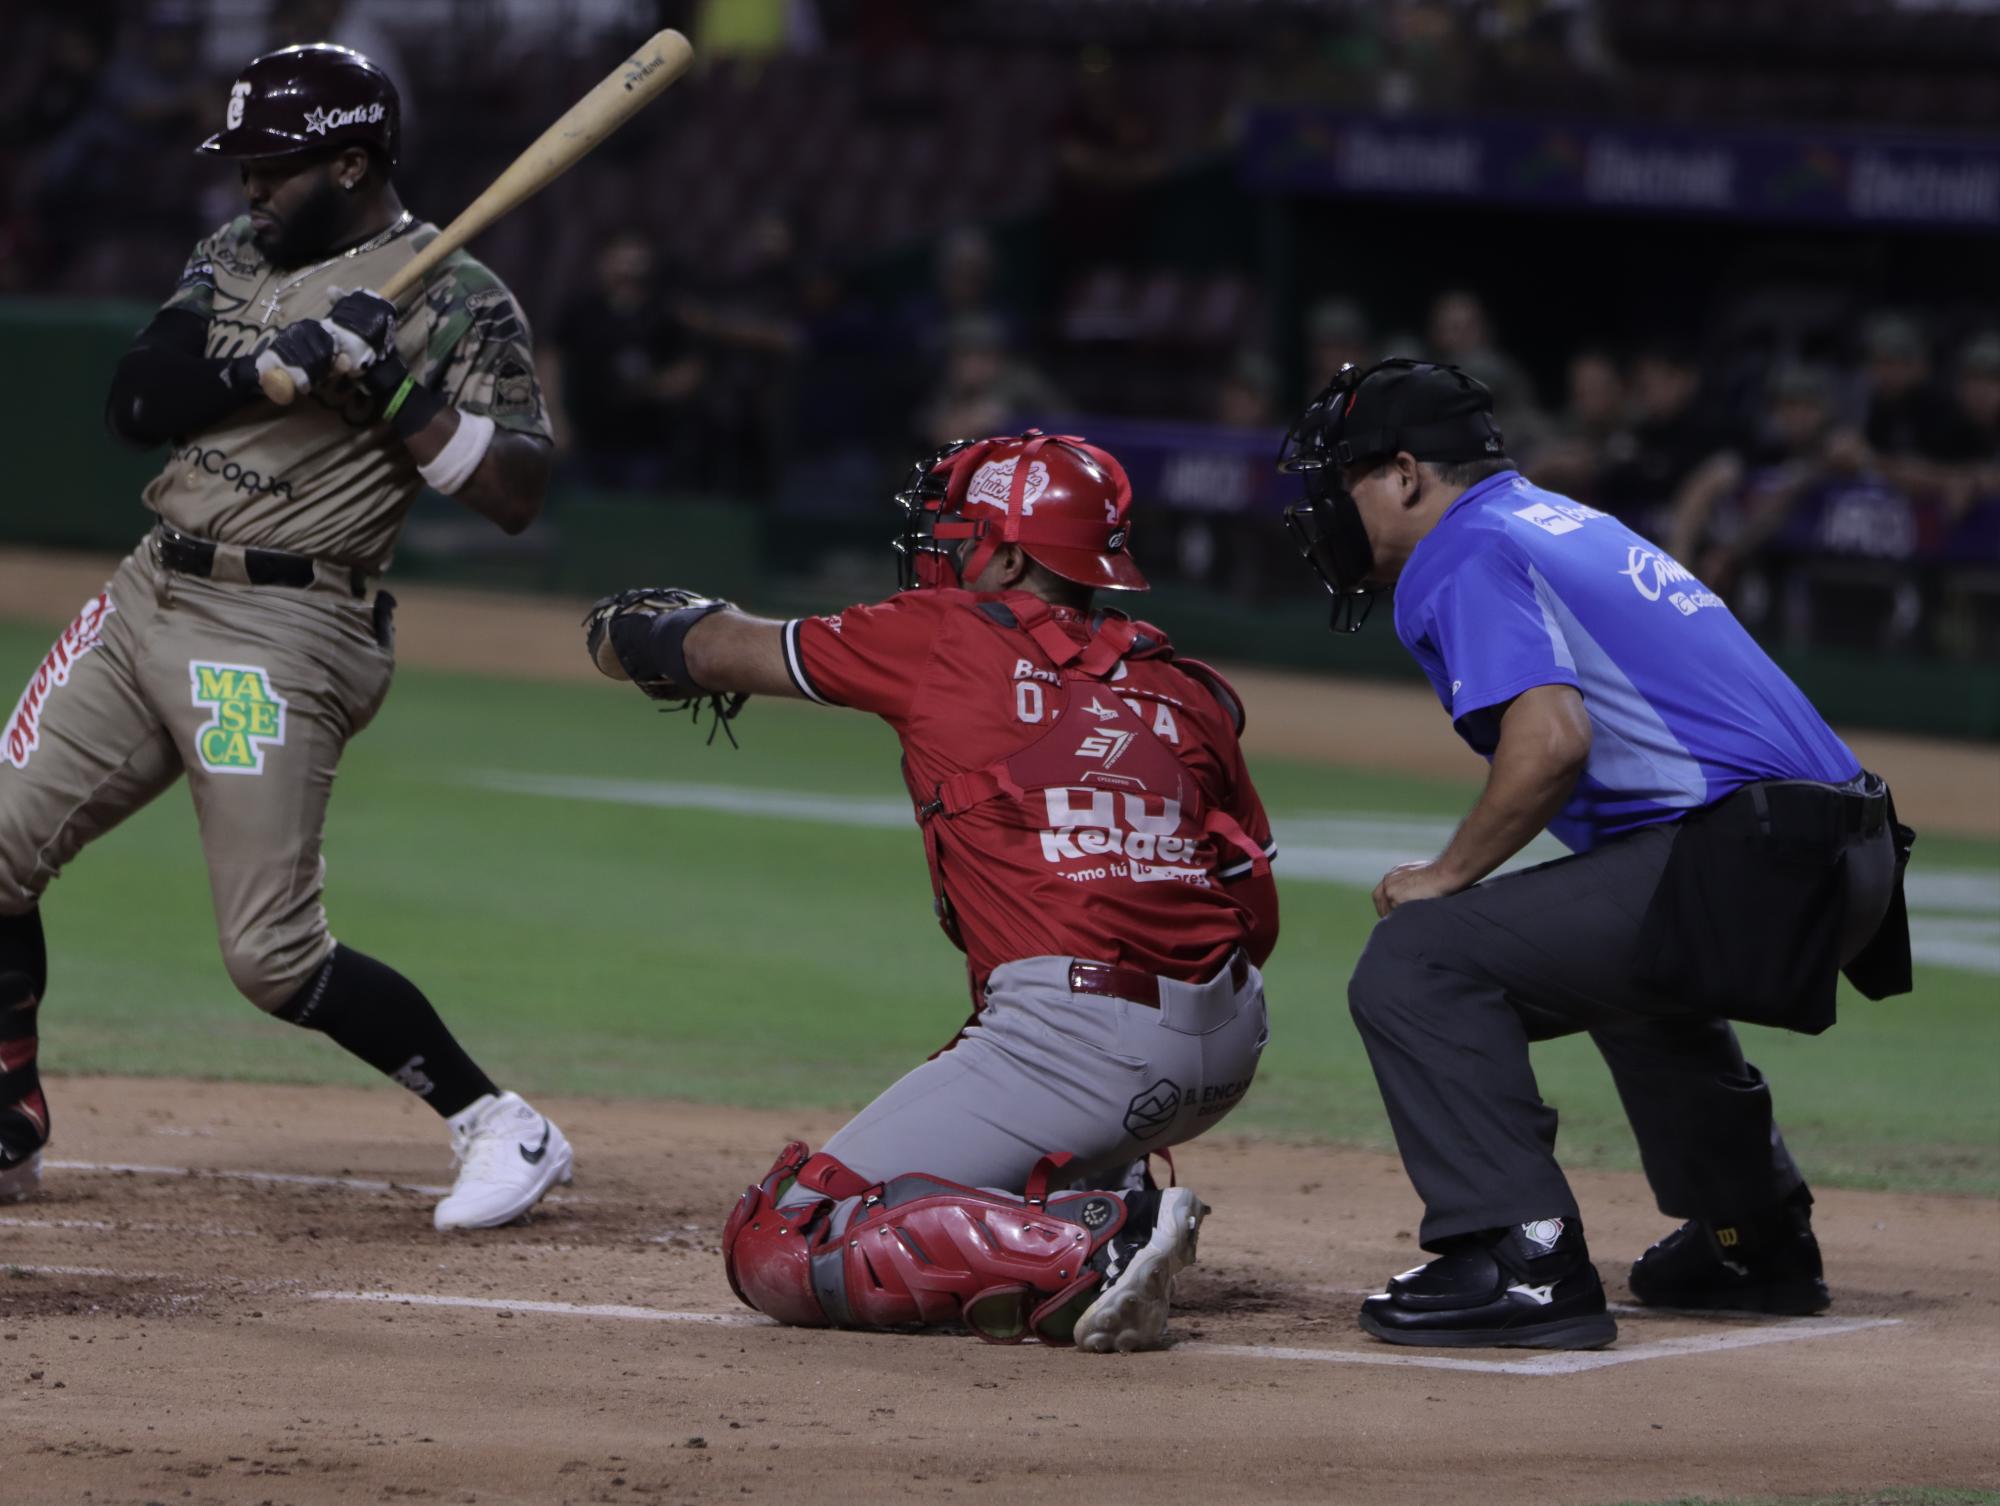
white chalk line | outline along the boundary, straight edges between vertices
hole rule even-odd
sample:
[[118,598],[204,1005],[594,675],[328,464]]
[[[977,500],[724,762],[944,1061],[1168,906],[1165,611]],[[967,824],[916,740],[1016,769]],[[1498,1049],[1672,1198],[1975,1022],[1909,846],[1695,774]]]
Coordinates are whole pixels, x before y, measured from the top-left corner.
[[[378,1193],[398,1192],[440,1197],[452,1190],[446,1186],[376,1179],[218,1168],[200,1168],[132,1163],[101,1163],[61,1160],[44,1160],[44,1168],[96,1174],[124,1174],[243,1181],[255,1183],[316,1187],[334,1187]],[[555,1204],[586,1204],[596,1200],[571,1194],[548,1194],[540,1201]]]
[[[1525,1376],[1563,1376],[1627,1363],[1830,1337],[1898,1324],[1902,1320],[1881,1318],[1811,1318],[1785,1320],[1727,1332],[1658,1340],[1613,1350],[1551,1353],[1517,1360],[1480,1360],[1395,1349],[1388,1346],[1360,1351],[1259,1345],[1231,1345],[1192,1340],[1174,1345],[1175,1352],[1269,1361],[1384,1365]],[[309,1300],[496,1311],[657,1323],[741,1326],[778,1326],[756,1314],[679,1312],[636,1306],[526,1301],[384,1291],[319,1291],[306,1294]]]
[[258,1237],[261,1231],[209,1225],[190,1225],[165,1223],[72,1219],[35,1219],[0,1216],[0,1227],[47,1230],[75,1230],[118,1233],[164,1233],[194,1237],[239,1238]]
[[[1485,1360],[1391,1348],[1348,1350],[1267,1345],[1232,1345],[1192,1339],[1175,1345],[1174,1349],[1210,1356],[1284,1362],[1373,1365],[1536,1377],[1567,1376],[1623,1364],[1825,1338],[1902,1325],[1898,1318],[1817,1318],[1756,1320],[1727,1332],[1682,1336],[1606,1350],[1554,1352],[1521,1359]],[[778,1326],[771,1319],[748,1312],[690,1312],[617,1304],[591,1304],[401,1292],[320,1290],[304,1293],[306,1300],[498,1312],[704,1326]],[[136,1281],[168,1279],[156,1272],[118,1272],[100,1268],[6,1263],[0,1269],[32,1275],[122,1279]],[[1629,1315],[1661,1316],[1646,1309],[1614,1304],[1613,1311]]]
[[1831,1337],[1900,1324],[1901,1320],[1881,1318],[1806,1318],[1722,1333],[1686,1336],[1597,1351],[1561,1351],[1518,1360],[1477,1360],[1439,1354],[1409,1352],[1384,1346],[1380,1352],[1270,1346],[1236,1346],[1193,1341],[1175,1347],[1208,1355],[1320,1363],[1385,1365],[1522,1376],[1566,1376],[1629,1363]]
[[661,1310],[638,1306],[493,1299],[383,1291],[344,1291],[324,1290],[305,1294],[309,1300],[529,1313],[576,1317],[603,1318],[627,1321],[732,1326],[777,1326],[773,1320],[750,1312],[709,1313]]
[[372,1179],[217,1168],[203,1168],[135,1163],[103,1163],[61,1160],[44,1160],[47,1169],[96,1174],[122,1174],[213,1179],[315,1187],[337,1187],[370,1192],[404,1192],[441,1197],[451,1189],[445,1186]]

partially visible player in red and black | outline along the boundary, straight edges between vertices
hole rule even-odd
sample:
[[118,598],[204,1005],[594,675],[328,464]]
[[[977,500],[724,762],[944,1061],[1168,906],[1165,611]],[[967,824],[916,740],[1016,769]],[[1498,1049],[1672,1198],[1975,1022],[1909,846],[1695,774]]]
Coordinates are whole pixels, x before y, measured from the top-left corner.
[[879,604],[788,622],[761,620],[714,601],[609,625],[618,665],[634,680],[716,692],[785,695],[872,712],[896,728],[945,932],[966,952],[977,1011],[950,1046],[894,1084],[814,1154],[793,1143],[730,1217],[723,1244],[730,1281],[748,1304],[787,1323],[890,1329],[962,1323],[990,1340],[1039,1339],[1097,1350],[1157,1347],[1164,1337],[1174,1274],[1192,1261],[1203,1206],[1187,1188],[1150,1186],[1144,1158],[1207,1131],[1243,1099],[1269,1032],[1259,971],[1279,928],[1269,826],[1239,750],[1242,705],[1220,674],[1175,652],[1159,629],[1092,604],[1094,591],[1147,588],[1129,553],[1131,490],[1116,459],[1079,438],[1030,433],[951,446],[915,467],[903,493],[902,592]]

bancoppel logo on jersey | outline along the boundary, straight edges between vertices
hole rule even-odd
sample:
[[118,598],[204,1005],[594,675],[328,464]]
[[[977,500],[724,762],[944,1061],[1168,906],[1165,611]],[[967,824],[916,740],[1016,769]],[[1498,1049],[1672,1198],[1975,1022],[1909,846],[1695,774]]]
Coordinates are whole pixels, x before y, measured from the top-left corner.
[[1599,511],[1581,504],[1537,502],[1525,508],[1515,510],[1514,515],[1555,536],[1577,531],[1588,521],[1605,516]]
[[0,736],[0,758],[17,769],[25,769],[39,744],[40,717],[51,693],[67,683],[75,664],[99,645],[106,620],[117,610],[108,593],[101,593],[82,607],[78,615],[57,639],[30,680]]
[[177,453],[175,458],[188,464],[191,479],[196,468],[231,485],[236,491],[252,495],[270,494],[288,500],[293,497],[290,483],[276,477],[266,477],[254,469],[244,467],[222,450],[190,445]]

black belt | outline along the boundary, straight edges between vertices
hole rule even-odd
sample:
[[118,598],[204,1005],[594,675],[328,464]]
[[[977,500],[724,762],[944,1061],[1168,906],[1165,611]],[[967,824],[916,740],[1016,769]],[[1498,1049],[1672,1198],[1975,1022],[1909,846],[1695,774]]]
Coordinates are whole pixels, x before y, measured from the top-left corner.
[[[247,548],[243,551],[246,577],[252,585],[272,585],[303,589],[312,587],[317,581],[320,567],[312,557],[265,549]],[[163,524],[156,531],[158,559],[165,569],[199,578],[212,578],[218,546],[214,542],[186,535]],[[357,567],[348,567],[349,590],[357,600],[367,593],[367,573]]]
[[1876,775],[1865,772],[1843,785],[1806,781],[1766,781],[1752,784],[1742,791],[1756,825],[1765,834],[1788,839],[1823,840],[1839,845],[1872,837],[1886,825],[1888,814],[1887,785]]

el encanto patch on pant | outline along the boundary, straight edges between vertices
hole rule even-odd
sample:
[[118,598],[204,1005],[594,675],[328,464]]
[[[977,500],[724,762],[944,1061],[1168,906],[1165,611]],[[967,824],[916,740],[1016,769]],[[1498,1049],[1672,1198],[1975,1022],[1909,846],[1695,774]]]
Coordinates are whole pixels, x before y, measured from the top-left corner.
[[212,709],[212,719],[197,730],[196,751],[203,768],[214,773],[262,774],[266,747],[284,745],[287,701],[273,688],[268,672],[262,666],[189,662],[193,704]]

